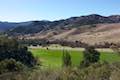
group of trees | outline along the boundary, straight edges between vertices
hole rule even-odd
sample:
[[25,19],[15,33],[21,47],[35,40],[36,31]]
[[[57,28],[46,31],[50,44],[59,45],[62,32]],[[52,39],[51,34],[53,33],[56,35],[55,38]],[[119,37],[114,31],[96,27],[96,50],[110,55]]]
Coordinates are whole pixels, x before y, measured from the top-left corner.
[[[100,58],[100,53],[96,50],[95,49],[93,46],[86,46],[84,51],[83,52],[83,59],[80,63],[80,67],[83,68],[90,66],[92,64],[99,62]],[[69,65],[70,67],[72,63],[71,59],[71,56],[69,52],[67,51],[63,51],[63,60],[62,58],[63,62],[63,66],[68,67]]]
[[[0,64],[1,65],[1,63],[3,65],[1,68],[1,66],[0,67],[0,68],[2,71],[4,67],[6,71],[7,70],[11,70],[9,71],[14,70],[15,70],[16,67],[19,69],[19,67],[23,64],[24,65],[27,67],[34,67],[35,64],[36,66],[36,60],[33,56],[31,52],[28,51],[27,47],[24,46],[19,44],[16,39],[9,38],[5,37],[0,37]],[[2,63],[6,63],[4,65]],[[20,66],[16,66],[18,65],[20,65]],[[19,64],[18,63],[19,61]]]
[[[31,39],[20,39],[17,41],[21,44],[27,45],[28,46],[32,45],[33,46],[39,46],[37,45],[42,46],[47,46],[53,44],[60,44],[61,46],[65,46],[74,47],[72,48],[77,47],[83,47],[83,48],[87,46],[88,44],[81,41],[76,41],[78,40],[74,41],[60,40],[53,40],[39,39],[33,39],[35,40]],[[96,48],[109,48],[113,45],[118,45],[116,46],[120,47],[120,43],[115,43],[105,42],[101,42],[99,43],[95,43],[93,46]]]
[[87,44],[80,41],[73,41],[59,40],[53,40],[39,39],[33,39],[35,40],[29,39],[23,39],[18,41],[20,42],[18,43],[22,44],[30,46],[30,45],[35,46],[39,45],[40,46],[47,46],[53,44],[60,44],[62,46],[77,47],[83,47],[87,45]]

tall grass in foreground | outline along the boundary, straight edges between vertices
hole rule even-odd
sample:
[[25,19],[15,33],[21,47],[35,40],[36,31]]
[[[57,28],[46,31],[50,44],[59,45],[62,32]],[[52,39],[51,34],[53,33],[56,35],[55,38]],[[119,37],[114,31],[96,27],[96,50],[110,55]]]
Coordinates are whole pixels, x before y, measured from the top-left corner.
[[4,76],[0,76],[0,80],[119,80],[120,78],[120,63],[112,63],[110,64],[105,62],[103,63],[96,63],[88,67],[83,69],[83,68],[81,69],[76,67],[72,68],[68,67],[70,68],[65,68],[58,70],[50,70],[52,69],[45,70],[35,69],[31,71],[27,72],[28,71],[21,73],[11,73],[3,75],[5,74],[2,75]]

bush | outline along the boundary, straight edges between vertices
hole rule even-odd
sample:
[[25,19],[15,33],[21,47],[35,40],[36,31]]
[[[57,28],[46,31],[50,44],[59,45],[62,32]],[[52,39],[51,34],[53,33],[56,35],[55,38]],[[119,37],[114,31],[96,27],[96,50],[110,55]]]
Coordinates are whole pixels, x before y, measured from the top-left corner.
[[83,60],[80,65],[82,67],[88,67],[90,64],[98,62],[100,58],[100,53],[98,51],[97,52],[93,46],[87,46],[85,49],[84,53],[83,51]]
[[0,74],[8,72],[21,71],[22,71],[26,68],[25,65],[21,64],[23,63],[18,62],[13,59],[6,59],[0,62]]
[[68,51],[63,51],[63,60],[62,58],[63,62],[63,66],[66,67],[71,66],[72,62],[71,60],[71,56]]

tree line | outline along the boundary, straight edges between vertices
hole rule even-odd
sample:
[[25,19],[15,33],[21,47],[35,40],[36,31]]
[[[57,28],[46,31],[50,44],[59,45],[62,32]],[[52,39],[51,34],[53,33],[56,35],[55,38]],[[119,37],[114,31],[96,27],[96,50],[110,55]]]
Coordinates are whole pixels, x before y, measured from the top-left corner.
[[[72,48],[77,47],[83,47],[83,48],[88,45],[87,43],[80,41],[76,41],[78,40],[74,41],[60,40],[53,40],[39,39],[18,39],[18,41],[19,43],[24,45],[31,46],[31,45],[34,46],[47,46],[53,44],[58,44],[62,46],[65,46],[74,47]],[[114,45],[117,45],[115,46],[120,47],[120,43],[104,42],[100,42],[102,43],[96,43],[93,45],[91,46],[94,46],[96,48],[109,48]]]

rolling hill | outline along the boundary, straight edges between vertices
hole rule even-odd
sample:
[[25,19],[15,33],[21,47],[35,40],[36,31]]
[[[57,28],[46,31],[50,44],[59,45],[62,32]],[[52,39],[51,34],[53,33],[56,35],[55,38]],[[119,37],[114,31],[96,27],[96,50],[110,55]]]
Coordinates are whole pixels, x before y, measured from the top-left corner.
[[97,44],[95,43],[99,44],[99,43],[101,44],[105,42],[115,43],[119,43],[120,41],[120,23],[113,23],[109,24],[108,23],[104,24],[97,24],[96,27],[92,27],[91,29],[91,26],[87,25],[88,26],[83,26],[79,28],[66,29],[66,30],[64,29],[63,31],[62,29],[56,30],[55,29],[46,31],[39,33],[37,33],[33,35],[28,34],[23,36],[20,36],[20,38],[29,39],[40,39],[55,40],[59,40],[74,41],[80,41],[90,44]]
[[91,14],[91,15],[76,17],[72,17],[67,19],[55,21],[35,21],[25,22],[30,24],[25,25],[27,24],[24,23],[24,25],[20,25],[23,24],[23,23],[19,23],[19,24],[15,26],[18,26],[14,28],[9,30],[8,33],[12,35],[15,34],[13,35],[18,34],[32,34],[37,33],[48,30],[55,29],[64,29],[68,28],[67,29],[73,28],[77,27],[76,28],[81,26],[88,25],[96,24],[105,23],[119,23],[120,21],[120,17],[119,15],[115,15],[109,16],[108,17],[95,14]]
[[[1,22],[0,25],[0,30],[4,30],[9,36],[16,36],[21,39],[40,39],[55,40],[59,40],[76,41],[81,41],[89,44],[93,44],[107,42],[112,42],[116,43],[120,42],[120,35],[119,37],[120,31],[120,15],[104,16],[99,15],[95,14],[91,14],[91,15],[82,16],[78,17],[72,17],[67,19],[55,21],[33,21],[17,23],[5,23]],[[1,24],[4,24],[3,27],[1,27]]]

